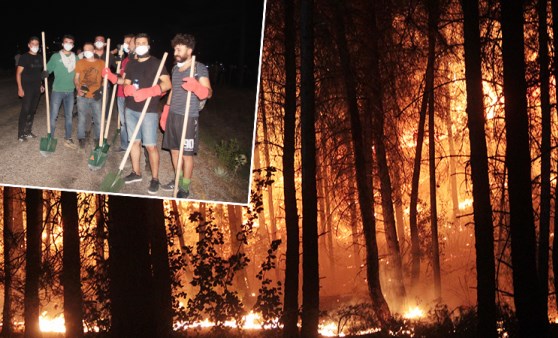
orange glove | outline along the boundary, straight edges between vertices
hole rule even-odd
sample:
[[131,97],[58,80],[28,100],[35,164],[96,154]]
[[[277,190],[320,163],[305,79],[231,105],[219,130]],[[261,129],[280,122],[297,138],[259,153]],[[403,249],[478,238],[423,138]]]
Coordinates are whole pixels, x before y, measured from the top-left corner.
[[135,102],[140,102],[145,101],[148,97],[159,96],[162,94],[161,87],[158,85],[156,85],[151,87],[139,89],[133,94]]
[[117,76],[107,67],[102,70],[102,76],[104,77],[106,76],[109,81],[113,84],[115,84],[117,81]]
[[133,96],[136,91],[136,88],[132,85],[125,85],[123,89],[124,91],[124,95],[127,96]]
[[166,123],[169,113],[170,109],[170,105],[166,104],[165,104],[161,115],[160,122],[160,126],[163,131],[165,131],[166,127]]
[[200,84],[199,81],[192,77],[184,77],[183,80],[182,88],[186,89],[185,90],[193,92],[200,100],[203,100],[207,98],[209,94],[209,88],[206,87]]

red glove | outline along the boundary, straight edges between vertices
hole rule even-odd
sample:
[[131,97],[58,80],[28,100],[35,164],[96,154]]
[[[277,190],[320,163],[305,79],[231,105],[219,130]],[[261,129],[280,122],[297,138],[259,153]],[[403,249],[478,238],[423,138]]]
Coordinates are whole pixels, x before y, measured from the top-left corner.
[[162,94],[161,88],[159,85],[155,85],[155,86],[144,88],[138,90],[133,94],[135,102],[140,102],[145,101],[148,97],[159,96]]
[[203,100],[207,98],[209,94],[209,88],[206,87],[200,84],[199,81],[192,77],[184,77],[183,80],[182,88],[186,89],[185,90],[193,92],[200,100]]
[[117,76],[107,67],[102,70],[102,76],[104,77],[106,76],[109,81],[113,84],[115,84],[117,81]]
[[125,97],[126,96],[132,96],[136,92],[136,88],[132,85],[125,85],[123,88]]
[[170,106],[171,105],[165,104],[161,115],[160,122],[160,126],[163,131],[165,131],[166,127],[166,122],[169,114]]

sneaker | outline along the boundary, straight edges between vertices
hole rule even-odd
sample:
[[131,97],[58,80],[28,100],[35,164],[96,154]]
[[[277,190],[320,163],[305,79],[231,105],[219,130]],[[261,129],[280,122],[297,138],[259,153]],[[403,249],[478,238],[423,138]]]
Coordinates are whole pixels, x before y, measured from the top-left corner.
[[149,194],[153,194],[157,193],[157,192],[159,188],[160,184],[158,179],[152,179],[149,186],[148,191]]
[[81,139],[77,140],[79,141],[79,148],[81,149],[85,149],[85,139]]
[[174,189],[174,184],[175,180],[173,178],[173,180],[166,184],[160,185],[161,190],[166,191],[173,191]]
[[25,138],[29,139],[33,139],[37,137],[36,135],[31,132],[30,132],[26,134],[25,133]]
[[129,175],[124,178],[124,182],[127,184],[131,183],[136,182],[142,181],[142,177],[143,176],[139,175],[133,171],[129,174]]
[[115,148],[114,152],[115,151],[117,153],[122,153],[126,152],[127,149],[125,148]]
[[181,188],[179,188],[179,191],[177,193],[177,198],[187,198],[189,195],[189,191],[184,190]]
[[76,149],[78,148],[76,144],[75,144],[71,138],[67,139],[65,139],[64,142],[64,146],[65,146],[72,149]]
[[18,141],[21,143],[27,141],[26,137],[24,136],[26,135],[20,135],[22,136],[18,136]]

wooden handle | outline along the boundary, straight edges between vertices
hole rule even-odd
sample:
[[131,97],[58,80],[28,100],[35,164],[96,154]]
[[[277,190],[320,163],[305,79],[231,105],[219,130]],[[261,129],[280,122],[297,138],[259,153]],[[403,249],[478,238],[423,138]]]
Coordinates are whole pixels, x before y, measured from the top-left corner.
[[[44,80],[45,84],[44,83],[45,93],[46,106],[47,120],[47,133],[49,134],[51,133],[50,118],[50,112],[49,91],[48,82],[48,78],[47,76]],[[45,71],[47,70],[46,53],[45,32],[43,31],[41,32],[42,42],[43,62],[43,66]]]
[[[119,167],[119,171],[123,171],[125,165],[133,144],[138,133],[142,123],[147,111],[147,109],[151,100],[151,97],[148,97],[145,103],[143,108],[139,119],[130,139],[129,145],[121,162]],[[157,84],[163,68],[168,54],[169,53],[165,52],[162,58],[158,69],[152,85],[153,87]]]
[[[99,147],[103,147],[103,138],[104,126],[106,107],[106,93],[108,82],[107,76],[104,76],[103,81],[102,105],[101,118],[100,132],[99,139]],[[104,67],[107,68],[109,67],[110,42],[110,37],[107,40],[105,55],[105,63]]]
[[[180,146],[179,151],[176,170],[175,178],[175,182],[173,194],[173,198],[177,196],[179,180],[182,163],[183,155],[183,150],[185,142],[185,139],[188,122],[192,92],[188,90],[187,97],[183,125],[182,129]],[[195,73],[195,55],[192,55],[192,59],[190,69],[190,77],[193,77]]]
[[[109,106],[109,112],[107,118],[107,122],[104,134],[104,139],[107,139],[108,137],[109,128],[111,123],[112,114],[114,103],[116,92],[118,85],[116,82],[113,86],[112,91],[111,98]],[[117,77],[120,72],[121,65],[121,61],[117,64],[116,73]],[[122,52],[122,46],[120,46],[119,53],[120,56]],[[117,127],[117,129],[119,125],[118,123]]]

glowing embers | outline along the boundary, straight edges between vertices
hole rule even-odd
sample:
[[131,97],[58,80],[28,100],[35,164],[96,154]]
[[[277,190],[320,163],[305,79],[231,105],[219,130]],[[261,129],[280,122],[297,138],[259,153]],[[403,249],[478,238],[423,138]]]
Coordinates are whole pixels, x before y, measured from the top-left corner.
[[403,318],[408,319],[414,320],[423,318],[425,315],[424,311],[417,306],[413,307],[411,307],[403,314]]

